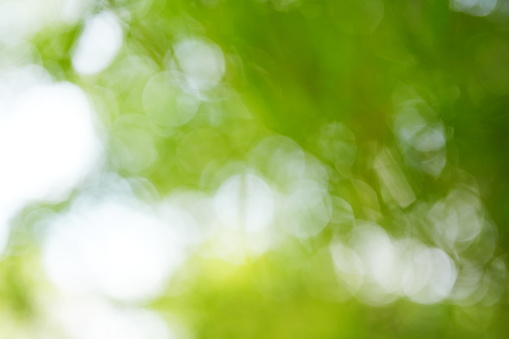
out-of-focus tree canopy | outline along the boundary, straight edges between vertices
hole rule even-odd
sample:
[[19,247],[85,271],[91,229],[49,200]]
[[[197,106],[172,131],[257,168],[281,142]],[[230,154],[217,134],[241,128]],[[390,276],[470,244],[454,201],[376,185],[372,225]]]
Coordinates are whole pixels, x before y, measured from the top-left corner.
[[314,338],[506,338],[508,331],[507,260],[509,209],[509,0],[424,0],[406,1],[372,0],[109,0],[1,0],[0,5],[0,299],[0,337],[41,339]]

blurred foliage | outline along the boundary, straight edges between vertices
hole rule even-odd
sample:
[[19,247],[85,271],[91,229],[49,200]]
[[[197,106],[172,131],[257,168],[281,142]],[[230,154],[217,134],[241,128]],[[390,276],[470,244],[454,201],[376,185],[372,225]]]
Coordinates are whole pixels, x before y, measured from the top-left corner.
[[[1,43],[3,64],[38,64],[55,80],[75,83],[88,95],[101,121],[106,159],[100,170],[129,180],[135,196],[148,203],[169,200],[189,212],[204,229],[210,220],[194,202],[195,196],[216,197],[216,206],[222,203],[221,192],[237,191],[239,202],[225,194],[224,204],[239,207],[242,228],[228,227],[188,251],[188,258],[171,278],[163,294],[139,305],[155,310],[183,328],[182,338],[502,338],[507,336],[506,250],[509,245],[509,181],[506,174],[509,167],[509,5],[508,1],[372,0],[170,0],[89,1],[83,15],[75,21],[51,22],[21,41]],[[47,301],[55,293],[44,275],[41,260],[46,216],[66,211],[83,189],[96,185],[103,189],[100,179],[91,179],[75,189],[65,201],[38,201],[25,206],[15,219],[8,248],[0,264],[0,326],[9,338],[36,337],[37,329],[47,330]],[[76,62],[80,38],[91,19],[102,13],[113,14],[122,30],[122,45],[107,66],[96,72],[80,72]],[[449,287],[446,280],[417,288],[406,281],[409,266],[416,270],[445,270],[454,276]],[[387,242],[408,266],[387,267],[380,260]],[[262,214],[275,205],[269,235],[248,229],[252,220],[264,224]],[[230,223],[228,215],[216,223]],[[266,187],[275,193],[269,200]]]

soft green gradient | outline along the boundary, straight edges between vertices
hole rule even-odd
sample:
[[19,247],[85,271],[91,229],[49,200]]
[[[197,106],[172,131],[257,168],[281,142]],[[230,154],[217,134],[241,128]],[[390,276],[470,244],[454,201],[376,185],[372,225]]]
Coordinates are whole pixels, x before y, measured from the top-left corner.
[[[154,0],[89,2],[75,19],[60,19],[58,10],[24,36],[18,27],[33,27],[16,17],[20,26],[0,25],[0,74],[31,63],[43,67],[55,82],[67,81],[80,87],[90,100],[102,144],[103,162],[97,162],[94,174],[76,182],[67,193],[56,198],[39,195],[23,200],[10,216],[11,233],[0,266],[0,338],[109,339],[106,318],[96,334],[84,334],[91,311],[74,305],[74,320],[84,332],[69,330],[69,319],[60,315],[62,300],[100,299],[97,310],[154,310],[179,338],[506,338],[508,329],[507,264],[509,205],[509,7],[504,0],[453,1],[427,0],[406,1],[374,0]],[[68,262],[78,280],[87,282],[86,270],[93,270],[98,283],[89,291],[70,292],[51,279],[44,257],[54,223],[63,228],[74,222],[102,225],[103,219],[86,214],[111,199],[143,212],[119,220],[118,234],[124,234],[122,224],[150,224],[155,214],[183,241],[169,244],[171,251],[154,246],[172,265],[154,296],[131,297],[128,291],[116,291],[108,277],[136,277],[136,269],[149,280],[159,274],[144,257],[127,253],[117,275],[115,260],[111,271],[94,270],[94,263],[108,262],[108,240],[80,232],[64,253],[71,253],[81,242],[90,242],[84,253],[100,253],[83,268]],[[97,71],[81,71],[77,59],[80,41],[96,13],[106,13],[105,23],[122,37],[122,44]],[[107,51],[112,42],[102,46],[96,35],[89,49]],[[124,245],[126,249],[144,235],[134,232]],[[174,337],[145,334],[156,339]],[[0,210],[9,205],[0,198]],[[94,56],[84,53],[85,62]]]

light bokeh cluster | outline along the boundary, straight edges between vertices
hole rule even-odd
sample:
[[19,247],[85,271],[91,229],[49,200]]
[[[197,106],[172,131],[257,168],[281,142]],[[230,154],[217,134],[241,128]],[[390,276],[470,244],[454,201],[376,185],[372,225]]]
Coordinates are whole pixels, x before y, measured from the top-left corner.
[[508,4],[501,0],[414,1],[398,6],[384,0],[354,1],[267,0],[135,1],[5,1],[0,3],[0,297],[0,327],[7,338],[66,339],[286,338],[413,337],[420,331],[430,337],[498,337],[507,333],[503,315],[507,312],[506,211],[509,194],[506,176],[507,95],[509,91]]

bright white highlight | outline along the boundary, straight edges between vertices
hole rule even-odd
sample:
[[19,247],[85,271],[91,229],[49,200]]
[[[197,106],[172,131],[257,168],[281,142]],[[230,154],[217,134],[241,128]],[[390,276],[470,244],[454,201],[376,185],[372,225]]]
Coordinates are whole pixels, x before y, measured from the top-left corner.
[[223,53],[220,47],[206,40],[195,38],[188,38],[178,42],[174,47],[174,62],[173,67],[176,72],[180,73],[183,77],[181,85],[184,90],[194,94],[198,94],[202,91],[211,89],[218,85],[224,75],[225,69],[225,62]]
[[414,249],[411,253],[410,259],[406,267],[411,273],[407,275],[406,293],[412,301],[424,304],[430,304],[437,303],[449,297],[456,279],[456,269],[454,263],[446,253],[439,249],[422,247]]
[[138,202],[126,198],[114,197],[98,201],[91,197],[79,199],[68,213],[54,221],[44,248],[44,267],[50,279],[63,290],[74,293],[91,291],[120,300],[145,300],[155,297],[163,291],[170,276],[183,260],[183,253],[178,238],[169,226],[157,218],[145,207]]
[[99,141],[95,133],[90,106],[84,94],[77,86],[65,82],[34,87],[20,94],[12,103],[12,112],[4,118],[0,127],[0,155],[3,165],[0,171],[0,180],[3,191],[0,199],[18,200],[45,199],[60,200],[78,182],[79,182],[96,163],[98,156]]
[[227,226],[234,229],[243,229],[249,233],[253,233],[258,232],[267,228],[272,220],[274,211],[274,199],[272,191],[268,185],[260,178],[250,174],[245,175],[236,175],[226,181],[219,189],[216,195],[214,202],[215,209],[220,220]]
[[[94,113],[86,96],[80,88],[69,83],[51,83],[51,79],[43,70],[33,66],[20,69],[16,69],[6,73],[0,78],[0,88],[5,89],[4,95],[0,95],[0,188],[0,210],[10,215],[4,215],[0,234],[7,235],[8,219],[28,202],[37,200],[58,201],[65,199],[72,189],[81,183],[98,165],[102,159],[101,139],[98,133]],[[6,238],[0,239],[0,252],[2,252]]]
[[110,12],[105,11],[87,20],[84,30],[80,37],[76,48],[73,54],[72,63],[75,71],[83,75],[91,75],[102,71],[108,67],[116,56],[122,46],[123,34],[122,29],[116,16]]
[[213,206],[218,219],[211,232],[210,254],[236,264],[243,264],[246,257],[259,255],[265,252],[270,245],[272,232],[270,226],[273,221],[275,210],[275,194],[268,184],[260,177],[250,174],[241,174],[233,176],[225,181],[218,190],[213,201]]
[[443,250],[426,246],[413,239],[409,238],[394,240],[381,228],[373,224],[366,224],[355,227],[348,245],[337,242],[331,245],[331,253],[339,279],[344,283],[351,293],[355,294],[368,304],[381,305],[394,301],[398,297],[406,297],[415,302],[423,304],[434,304],[450,298],[456,281],[457,271],[455,263]]

